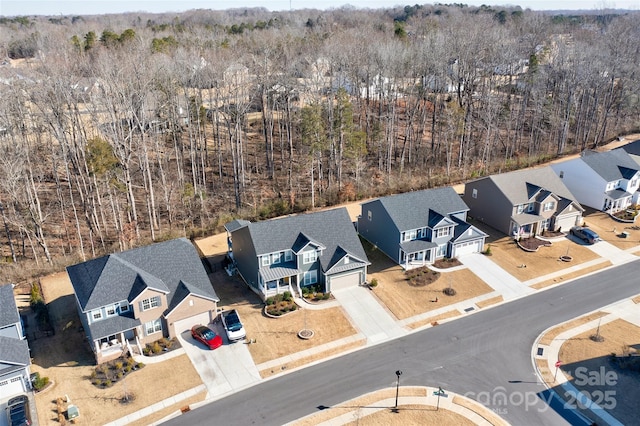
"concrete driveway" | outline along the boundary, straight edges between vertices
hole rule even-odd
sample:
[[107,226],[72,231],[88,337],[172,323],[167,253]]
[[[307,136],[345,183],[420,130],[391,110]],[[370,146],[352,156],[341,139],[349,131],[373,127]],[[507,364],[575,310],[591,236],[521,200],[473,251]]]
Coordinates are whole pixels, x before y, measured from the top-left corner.
[[224,345],[214,350],[209,349],[193,338],[188,330],[178,336],[181,344],[201,378],[208,391],[208,398],[216,398],[229,393],[234,392],[257,383],[262,379],[244,342],[229,344],[222,326],[218,324],[208,324],[212,329],[223,337]]

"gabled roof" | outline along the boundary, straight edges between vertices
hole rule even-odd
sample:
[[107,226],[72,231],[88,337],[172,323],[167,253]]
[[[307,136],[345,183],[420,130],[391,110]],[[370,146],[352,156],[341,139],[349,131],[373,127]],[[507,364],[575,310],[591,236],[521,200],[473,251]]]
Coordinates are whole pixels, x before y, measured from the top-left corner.
[[[109,255],[68,267],[67,271],[70,278],[79,303],[84,312],[124,300],[133,301],[144,289],[151,289],[167,294],[169,311],[180,302],[185,294],[194,294],[218,301],[201,261],[193,244],[185,238],[172,240]],[[177,291],[181,285],[185,291]]]
[[434,213],[444,217],[456,212],[469,211],[468,207],[451,186],[441,188],[416,191],[384,197],[362,204],[363,206],[369,203],[380,202],[386,210],[392,220],[400,231],[421,228],[429,224]]
[[229,222],[224,225],[225,229],[230,233],[247,225],[250,223],[249,221],[240,219],[237,219],[230,222]]
[[20,319],[15,300],[13,290],[13,286],[10,284],[0,285],[0,327],[4,327],[13,324],[18,323]]
[[630,179],[636,174],[640,167],[629,155],[624,149],[620,148],[605,152],[585,151],[581,154],[581,160],[585,163],[606,181],[609,182],[621,179]]
[[451,218],[459,225],[454,228],[454,235],[452,239],[453,242],[460,242],[468,240],[473,240],[484,237],[489,236],[487,234],[476,227],[466,222],[461,220],[456,217]]
[[333,266],[332,261],[337,250],[343,250],[356,257],[368,263],[366,255],[348,213],[344,207],[320,212],[291,216],[249,224],[248,229],[257,256],[280,251],[299,249],[309,243],[320,246],[323,250],[319,260],[323,270],[326,271]]
[[527,203],[532,201],[532,197],[536,196],[540,190],[549,191],[560,197],[575,201],[575,198],[562,181],[549,166],[538,168],[521,170],[505,173],[493,175],[477,180],[486,179],[490,179],[496,186],[514,206]]
[[620,147],[620,148],[625,150],[628,154],[639,156],[640,156],[640,139],[633,141],[626,144]]

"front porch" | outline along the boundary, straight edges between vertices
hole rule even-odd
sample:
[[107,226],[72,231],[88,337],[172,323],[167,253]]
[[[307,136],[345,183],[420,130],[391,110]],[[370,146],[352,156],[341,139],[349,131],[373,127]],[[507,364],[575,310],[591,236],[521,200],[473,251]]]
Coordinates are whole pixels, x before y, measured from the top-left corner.
[[264,299],[288,291],[299,294],[300,275],[304,272],[295,267],[293,262],[281,264],[260,269],[258,275],[259,291]]
[[421,240],[413,240],[411,241],[407,241],[400,244],[400,260],[399,264],[406,270],[424,266],[433,262],[437,258],[439,253],[443,258],[446,254],[446,245],[443,244],[444,250],[441,250],[437,244],[432,242]]

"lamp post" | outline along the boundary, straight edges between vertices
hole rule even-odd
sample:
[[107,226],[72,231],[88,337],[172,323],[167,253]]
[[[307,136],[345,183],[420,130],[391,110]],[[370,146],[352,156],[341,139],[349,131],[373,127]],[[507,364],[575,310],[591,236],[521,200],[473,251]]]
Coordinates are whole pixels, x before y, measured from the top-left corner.
[[398,404],[399,385],[400,376],[402,375],[402,371],[398,370],[395,373],[397,377],[396,395],[395,402],[395,408],[393,409],[397,410]]

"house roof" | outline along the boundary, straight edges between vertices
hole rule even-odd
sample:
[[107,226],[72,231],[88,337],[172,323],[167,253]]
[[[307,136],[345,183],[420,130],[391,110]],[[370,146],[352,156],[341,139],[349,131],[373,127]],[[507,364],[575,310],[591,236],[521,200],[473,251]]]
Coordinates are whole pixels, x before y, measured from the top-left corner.
[[30,355],[27,341],[4,336],[0,336],[0,364],[9,364],[10,366],[4,369],[0,370],[0,375],[2,375],[20,368],[22,368],[30,364]]
[[633,155],[640,156],[640,139],[633,141],[626,144],[620,147],[623,149],[629,154]]
[[452,219],[458,224],[454,229],[454,235],[452,241],[458,242],[478,239],[489,236],[487,234],[476,227],[468,223],[461,220],[454,216]]
[[436,243],[424,240],[412,240],[399,243],[400,248],[406,253],[413,253],[438,247]]
[[521,170],[505,173],[493,175],[480,179],[490,179],[513,205],[518,205],[530,202],[542,191],[550,191],[556,195],[570,200],[575,202],[575,198],[562,181],[549,166],[538,168]]
[[250,222],[245,220],[239,219],[237,219],[232,221],[225,224],[224,226],[226,230],[230,233],[245,226],[249,224]]
[[98,321],[94,322],[89,325],[91,330],[91,337],[93,340],[97,340],[129,330],[133,329],[141,324],[141,320],[133,318],[132,311],[124,315],[118,315]]
[[[386,210],[392,220],[400,231],[420,228],[437,222],[438,215],[444,217],[456,212],[469,211],[468,207],[452,187],[438,188],[411,192],[384,197],[369,202],[380,202]],[[369,203],[363,203],[363,206]]]
[[188,293],[219,301],[195,248],[191,242],[184,238],[180,238],[105,256],[68,267],[67,272],[70,278],[79,303],[83,312],[125,300],[131,301],[146,289],[153,289],[167,294],[168,312],[175,307]]
[[609,151],[602,152],[590,151],[584,151],[581,155],[580,159],[585,163],[606,181],[609,182],[621,179],[630,179],[636,174],[640,167],[629,155],[624,149],[619,148]]
[[326,271],[333,266],[332,261],[337,250],[342,250],[368,263],[367,257],[347,211],[344,207],[320,212],[290,216],[261,222],[249,223],[248,228],[255,251],[258,256],[279,251],[283,251],[295,248],[299,249],[305,244],[309,242],[320,245],[324,248],[319,260],[323,270]]
[[0,327],[4,327],[13,324],[18,323],[20,319],[15,300],[13,290],[13,286],[10,284],[0,285]]

